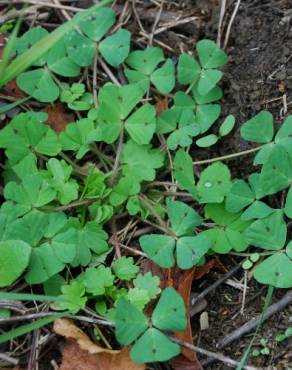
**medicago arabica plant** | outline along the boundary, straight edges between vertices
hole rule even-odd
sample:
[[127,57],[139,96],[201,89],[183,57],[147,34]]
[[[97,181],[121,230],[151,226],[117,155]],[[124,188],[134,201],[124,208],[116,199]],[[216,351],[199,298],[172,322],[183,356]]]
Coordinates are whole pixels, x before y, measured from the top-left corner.
[[[133,360],[140,363],[165,361],[179,354],[180,348],[169,335],[186,329],[187,319],[184,301],[173,287],[162,288],[160,278],[140,268],[141,259],[148,259],[165,270],[174,267],[184,270],[203,265],[215,255],[234,253],[240,257],[244,268],[253,270],[253,276],[258,282],[280,288],[292,287],[292,244],[287,233],[287,223],[292,217],[292,117],[287,117],[276,132],[271,114],[263,110],[241,126],[242,139],[261,145],[248,151],[256,153],[254,161],[255,170],[246,179],[234,178],[224,160],[241,154],[232,154],[219,160],[195,161],[197,148],[209,148],[231,133],[235,125],[235,116],[220,117],[222,91],[218,84],[222,77],[221,67],[227,63],[227,55],[211,40],[198,41],[192,54],[181,54],[176,64],[157,46],[134,51],[131,47],[131,33],[125,29],[114,30],[116,16],[112,8],[96,9],[78,23],[78,29],[70,31],[35,61],[29,70],[17,75],[17,86],[32,99],[42,103],[62,102],[77,118],[57,134],[47,123],[48,115],[41,109],[17,114],[0,132],[0,145],[5,151],[3,203],[0,209],[0,287],[11,290],[17,282],[24,282],[34,290],[56,299],[52,309],[74,315],[89,308],[104,319],[115,322],[117,341],[122,345],[132,345],[131,354]],[[77,78],[88,68],[98,61],[111,72],[111,81],[89,88]],[[13,51],[19,57],[49,33],[44,28],[34,27],[15,40]],[[161,112],[157,111],[155,104],[166,98],[169,106]],[[117,69],[123,72],[125,83],[119,82]],[[143,229],[143,224],[150,225],[151,232],[135,232]],[[277,201],[279,193],[283,202]]]

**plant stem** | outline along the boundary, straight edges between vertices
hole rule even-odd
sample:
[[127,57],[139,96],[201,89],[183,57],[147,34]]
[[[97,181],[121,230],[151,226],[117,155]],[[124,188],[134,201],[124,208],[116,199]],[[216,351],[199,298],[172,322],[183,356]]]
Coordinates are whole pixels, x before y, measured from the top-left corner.
[[84,205],[89,205],[95,201],[94,199],[82,199],[84,200],[79,200],[71,203],[67,205],[60,206],[52,208],[44,207],[46,208],[39,208],[39,210],[50,212],[57,211],[65,211],[72,208],[78,207]]
[[122,149],[123,142],[124,138],[124,128],[121,129],[120,135],[117,149],[116,156],[112,172],[112,174],[111,178],[109,182],[110,187],[113,187],[115,184],[118,173],[119,166],[121,153]]
[[193,162],[193,165],[198,165],[211,163],[223,160],[227,160],[246,155],[256,152],[263,148],[264,145],[261,146],[247,150],[222,156],[204,160],[198,161]]

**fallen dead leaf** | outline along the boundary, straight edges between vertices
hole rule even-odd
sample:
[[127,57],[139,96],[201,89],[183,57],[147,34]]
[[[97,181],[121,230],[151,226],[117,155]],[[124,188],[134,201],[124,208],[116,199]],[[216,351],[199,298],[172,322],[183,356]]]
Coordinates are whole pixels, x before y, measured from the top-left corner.
[[167,97],[165,97],[165,98],[157,102],[155,106],[157,115],[161,114],[163,112],[168,109],[168,104],[169,102]]
[[75,119],[75,117],[73,113],[69,113],[66,109],[65,105],[60,102],[58,102],[53,105],[48,105],[44,110],[48,115],[48,119],[45,123],[49,125],[54,131],[59,132],[63,131],[69,123],[73,122]]
[[145,365],[134,363],[131,359],[129,354],[130,350],[128,348],[124,348],[121,350],[112,350],[103,348],[92,342],[88,336],[70,320],[66,319],[57,319],[54,324],[54,331],[58,334],[66,338],[66,343],[62,355],[62,363],[59,370],[145,370]]
[[226,272],[228,271],[224,265],[217,259],[213,259],[213,260],[208,261],[205,265],[197,267],[196,268],[194,274],[194,280],[198,280],[200,279],[207,274],[214,268],[218,269],[219,271],[227,273]]

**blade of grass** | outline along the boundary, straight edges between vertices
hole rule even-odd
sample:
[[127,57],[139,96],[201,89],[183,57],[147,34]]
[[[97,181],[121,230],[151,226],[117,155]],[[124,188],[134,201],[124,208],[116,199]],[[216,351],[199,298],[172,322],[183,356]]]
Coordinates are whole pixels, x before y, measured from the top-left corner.
[[35,44],[28,50],[18,57],[8,65],[3,76],[0,76],[0,88],[7,83],[12,80],[29,67],[36,61],[46,53],[54,45],[69,31],[73,28],[78,25],[81,20],[93,11],[106,5],[112,2],[112,0],[102,0],[101,2],[85,11],[78,14],[71,20],[62,25],[39,41]]
[[20,326],[8,332],[1,335],[0,336],[0,344],[8,341],[20,336],[28,333],[32,331],[40,328],[56,320],[57,319],[67,315],[69,313],[67,312],[63,312],[52,316],[37,320],[31,323]]
[[248,359],[249,355],[255,340],[263,322],[264,316],[271,302],[272,296],[274,291],[274,287],[273,286],[269,286],[268,289],[267,295],[266,295],[264,307],[260,317],[259,323],[258,324],[254,335],[252,339],[239,364],[236,369],[237,370],[241,370],[244,368],[245,364]]
[[12,103],[10,103],[0,107],[0,114],[2,114],[6,112],[11,110],[21,104],[29,100],[31,97],[27,96],[29,97],[25,97]]
[[58,296],[51,296],[34,294],[24,293],[16,293],[4,292],[0,292],[0,300],[7,300],[30,301],[41,301],[52,302],[63,301],[62,297]]

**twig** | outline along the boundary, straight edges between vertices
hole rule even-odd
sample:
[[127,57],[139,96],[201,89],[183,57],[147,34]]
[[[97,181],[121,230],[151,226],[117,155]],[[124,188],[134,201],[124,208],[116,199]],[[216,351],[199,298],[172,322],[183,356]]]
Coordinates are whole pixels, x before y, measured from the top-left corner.
[[218,287],[220,285],[226,280],[238,271],[241,267],[241,265],[239,264],[225,274],[219,279],[215,281],[212,285],[207,288],[201,293],[192,299],[191,304],[191,305],[195,305],[204,298],[212,291]]
[[5,353],[0,353],[0,360],[4,361],[15,366],[18,365],[19,361],[19,360],[14,358],[10,356]]
[[217,40],[217,44],[220,48],[221,45],[221,42],[222,26],[224,16],[226,7],[226,0],[221,0],[220,16],[219,21],[218,29]]
[[[215,359],[222,362],[229,367],[237,367],[240,363],[227,357],[219,353],[212,352],[201,348],[196,346],[189,343],[184,342],[178,339],[171,337],[169,337],[172,341],[182,346],[195,352]],[[248,370],[259,370],[259,368],[251,366],[244,366],[243,369]]]
[[26,308],[22,303],[17,301],[13,301],[1,300],[0,303],[0,308],[6,308],[13,311],[23,314],[25,313],[27,309]]
[[[223,348],[232,342],[240,338],[245,334],[251,331],[256,328],[261,318],[261,314],[255,318],[252,319],[239,328],[234,331],[226,336],[221,340],[220,340],[216,346],[218,348]],[[289,290],[281,299],[270,306],[267,310],[263,316],[262,321],[264,321],[274,314],[284,309],[288,305],[292,303],[292,290]]]
[[199,19],[198,17],[192,16],[193,17],[188,17],[181,19],[176,20],[172,22],[166,23],[161,27],[154,31],[153,35],[157,35],[164,32],[169,29],[192,22]]
[[149,46],[152,46],[153,43],[154,33],[158,24],[162,13],[164,2],[164,0],[162,0],[161,3],[159,10],[156,15],[156,16],[152,29],[150,36],[148,40]]
[[97,55],[97,60],[98,62],[101,66],[104,71],[108,76],[112,82],[118,86],[121,86],[121,84],[114,75],[104,61],[98,56]]
[[120,133],[119,140],[116,153],[115,161],[113,166],[111,178],[109,182],[110,187],[113,187],[115,184],[118,173],[119,168],[120,160],[122,149],[124,138],[124,128],[122,128]]
[[43,207],[37,209],[48,212],[61,211],[65,211],[69,209],[85,205],[89,205],[95,201],[94,199],[85,199],[81,200],[75,201],[69,204],[61,206],[49,208],[47,207]]
[[93,95],[94,107],[96,108],[98,107],[97,90],[97,70],[98,54],[98,50],[96,50],[96,51],[93,64],[93,72],[92,85]]
[[246,298],[247,288],[247,278],[248,274],[246,270],[244,272],[244,285],[242,298],[242,302],[240,312],[241,316],[242,315],[244,314],[244,310]]
[[241,0],[237,0],[237,2],[236,4],[233,12],[229,23],[227,29],[223,46],[223,48],[224,50],[227,46],[229,39],[231,28],[237,13],[241,2]]
[[12,1],[12,4],[20,3],[31,4],[36,5],[40,7],[47,7],[74,12],[78,12],[86,10],[86,9],[79,8],[65,5],[55,2],[55,3],[48,2],[44,2],[37,0],[23,0],[21,1]]
[[222,156],[214,158],[198,161],[193,162],[193,165],[198,165],[211,163],[223,160],[227,160],[246,155],[259,151],[264,146],[261,146],[247,150]]

